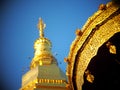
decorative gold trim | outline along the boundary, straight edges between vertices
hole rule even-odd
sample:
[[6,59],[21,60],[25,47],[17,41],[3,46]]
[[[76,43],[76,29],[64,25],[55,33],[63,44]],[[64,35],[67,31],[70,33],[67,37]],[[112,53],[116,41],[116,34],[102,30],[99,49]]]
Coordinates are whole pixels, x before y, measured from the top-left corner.
[[[120,13],[120,11],[119,7],[114,6],[114,4],[110,2],[106,5],[104,10],[99,10],[89,18],[85,25],[83,26],[82,31],[83,32],[82,36],[77,35],[75,39],[72,43],[68,57],[69,62],[67,67],[67,71],[66,72],[68,76],[68,83],[70,83],[72,89],[77,89],[81,90],[81,86],[83,82],[83,76],[79,73],[83,73],[87,64],[89,63],[88,59],[86,61],[86,58],[88,58],[90,59],[91,55],[95,55],[96,52],[98,47],[99,46],[107,40],[108,40],[110,36],[111,36],[115,33],[119,31],[120,31],[119,27],[114,28],[114,31],[110,30],[110,28],[108,29],[105,27],[106,23],[112,24],[111,21],[112,19],[116,19]],[[118,26],[119,24],[120,23],[115,23],[115,20],[113,26]],[[89,48],[88,52],[83,49]],[[103,30],[103,27],[108,30]],[[114,52],[115,51],[115,47],[111,47],[114,48]],[[84,61],[81,61],[81,57],[82,59]],[[101,30],[102,27],[102,32]],[[95,44],[92,43],[94,42]],[[98,40],[97,38],[98,36]],[[105,39],[102,39],[103,38]]]

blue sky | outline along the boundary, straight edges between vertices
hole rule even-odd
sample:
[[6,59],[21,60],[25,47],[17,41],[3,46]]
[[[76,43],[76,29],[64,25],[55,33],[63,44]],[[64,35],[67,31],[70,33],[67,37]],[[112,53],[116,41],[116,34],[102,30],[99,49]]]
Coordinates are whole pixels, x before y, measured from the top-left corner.
[[95,12],[98,10],[98,6],[102,3],[106,4],[106,3],[110,1],[111,0],[1,0],[0,3],[0,50],[1,48],[0,55],[0,80],[3,90],[17,90],[21,87],[21,83],[22,75],[27,71],[31,61],[34,55],[34,50],[33,48],[34,42],[39,36],[39,32],[37,28],[38,21],[39,17],[42,17],[43,21],[46,23],[45,36],[51,40],[52,44],[52,50],[53,54],[57,59],[60,68],[65,72],[66,68],[66,63],[64,62],[64,58],[68,56],[70,46],[72,42],[75,38],[75,30],[78,28],[82,28],[82,27],[90,16]]

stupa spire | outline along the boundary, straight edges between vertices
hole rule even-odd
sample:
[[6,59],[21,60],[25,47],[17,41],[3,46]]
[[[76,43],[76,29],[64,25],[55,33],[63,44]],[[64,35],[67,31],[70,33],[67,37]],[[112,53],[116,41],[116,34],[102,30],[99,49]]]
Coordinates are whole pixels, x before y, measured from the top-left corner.
[[33,68],[39,65],[49,65],[53,63],[57,63],[53,55],[51,50],[52,46],[52,45],[49,39],[45,38],[44,35],[44,30],[46,26],[43,21],[42,18],[39,18],[38,27],[39,31],[39,35],[40,37],[35,41],[34,46],[34,50],[35,50],[34,54],[34,58],[32,59],[31,66],[29,67]]
[[38,26],[40,38],[43,38],[44,36],[44,30],[46,26],[46,23],[45,25],[42,19],[43,18],[39,18],[39,21]]

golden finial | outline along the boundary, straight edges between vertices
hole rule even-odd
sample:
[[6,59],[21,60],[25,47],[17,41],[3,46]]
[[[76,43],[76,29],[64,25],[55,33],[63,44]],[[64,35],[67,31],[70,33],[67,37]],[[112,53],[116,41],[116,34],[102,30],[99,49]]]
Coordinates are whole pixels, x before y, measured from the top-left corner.
[[41,39],[43,36],[44,38],[44,32],[43,32],[46,26],[43,22],[43,21],[40,17],[39,20],[38,27]]

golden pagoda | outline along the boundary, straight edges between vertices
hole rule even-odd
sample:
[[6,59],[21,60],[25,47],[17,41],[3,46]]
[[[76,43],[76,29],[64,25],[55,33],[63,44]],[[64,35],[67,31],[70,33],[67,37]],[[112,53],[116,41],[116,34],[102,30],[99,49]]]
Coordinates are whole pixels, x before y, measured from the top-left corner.
[[34,56],[30,65],[30,69],[27,73],[22,76],[22,85],[20,89],[21,90],[68,90],[68,86],[66,76],[61,70],[58,66],[57,61],[53,55],[52,54],[51,49],[52,45],[49,39],[45,38],[44,35],[44,30],[46,25],[43,22],[41,18],[39,20],[38,27],[40,34],[39,33],[40,37],[35,41],[34,46],[35,53],[34,51]]

